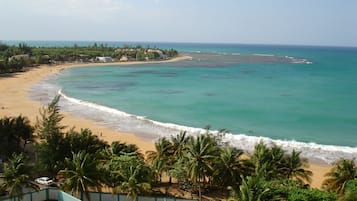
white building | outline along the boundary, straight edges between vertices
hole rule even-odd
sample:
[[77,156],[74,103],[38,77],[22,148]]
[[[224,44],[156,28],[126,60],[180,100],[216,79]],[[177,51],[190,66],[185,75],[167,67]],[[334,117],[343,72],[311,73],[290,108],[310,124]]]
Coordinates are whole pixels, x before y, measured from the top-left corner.
[[113,62],[114,61],[112,57],[96,57],[95,61],[98,62],[106,63],[111,62]]

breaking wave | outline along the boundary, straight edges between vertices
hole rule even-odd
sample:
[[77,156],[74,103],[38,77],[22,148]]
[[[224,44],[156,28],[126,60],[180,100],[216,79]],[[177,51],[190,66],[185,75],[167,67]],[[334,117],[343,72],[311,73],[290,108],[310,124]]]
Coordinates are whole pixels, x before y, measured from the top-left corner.
[[[101,116],[100,122],[122,131],[138,133],[159,137],[174,135],[182,131],[186,131],[192,135],[196,135],[207,132],[203,129],[184,126],[171,123],[165,123],[152,120],[145,117],[126,113],[119,110],[94,103],[77,99],[66,95],[60,89],[58,92],[64,100],[76,105],[77,106],[81,105],[85,110],[89,111],[93,110],[93,112],[99,114],[96,116]],[[253,150],[256,143],[262,141],[269,145],[275,144],[281,146],[284,150],[291,151],[294,149],[302,152],[302,156],[316,160],[321,160],[327,163],[331,163],[343,157],[351,159],[357,155],[357,148],[344,146],[324,145],[311,142],[311,143],[300,142],[296,141],[280,140],[273,139],[266,137],[249,136],[244,134],[237,134],[227,133],[225,136],[224,141],[230,144],[230,145],[238,147],[249,152]],[[108,121],[108,118],[115,118],[113,119]],[[211,131],[215,133],[219,131]],[[91,117],[89,116],[85,115],[87,117]]]
[[[92,102],[82,100],[69,96],[62,91],[59,86],[52,84],[47,81],[43,81],[34,85],[31,91],[32,97],[34,99],[43,102],[48,101],[58,93],[61,97],[60,106],[64,111],[69,112],[77,116],[90,119],[101,125],[108,126],[118,131],[134,133],[149,139],[154,140],[160,137],[175,135],[182,131],[186,131],[191,135],[196,135],[207,132],[204,129],[184,126],[171,123],[167,123],[155,121],[142,116],[138,116]],[[330,164],[338,159],[343,158],[353,159],[357,154],[357,147],[340,146],[330,145],[324,145],[311,142],[310,143],[291,140],[280,140],[259,136],[251,136],[244,134],[240,134],[226,133],[223,141],[231,145],[247,151],[252,152],[256,143],[262,141],[269,145],[275,144],[287,151],[297,150],[302,152],[302,156],[313,160],[322,161]],[[211,131],[214,133],[219,131]]]

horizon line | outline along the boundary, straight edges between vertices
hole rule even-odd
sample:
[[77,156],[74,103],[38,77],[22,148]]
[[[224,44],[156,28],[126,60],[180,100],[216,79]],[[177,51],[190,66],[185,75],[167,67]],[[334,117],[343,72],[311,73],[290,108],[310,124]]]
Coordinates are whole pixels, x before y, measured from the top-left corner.
[[255,46],[259,45],[266,46],[283,46],[290,47],[288,46],[299,47],[322,47],[341,48],[357,48],[357,46],[351,45],[352,46],[346,45],[332,45],[310,44],[285,44],[263,43],[252,43],[230,42],[196,42],[192,41],[184,42],[162,41],[131,41],[109,40],[56,40],[42,40],[28,39],[24,40],[18,39],[12,39],[8,40],[0,39],[0,43],[7,41],[16,42],[24,42],[28,41],[35,42],[83,42],[104,43],[139,43],[136,45],[140,45],[140,43],[148,43],[169,44],[188,44],[219,45],[248,45]]

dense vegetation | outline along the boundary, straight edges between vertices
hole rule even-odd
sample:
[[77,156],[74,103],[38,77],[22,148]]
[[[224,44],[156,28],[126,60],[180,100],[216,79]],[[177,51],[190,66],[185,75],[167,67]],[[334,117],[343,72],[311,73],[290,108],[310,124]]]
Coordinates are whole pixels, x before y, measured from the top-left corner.
[[[230,146],[222,141],[225,132],[213,135],[207,128],[207,133],[195,137],[189,136],[184,132],[170,138],[160,138],[155,144],[155,150],[142,154],[135,145],[118,142],[114,142],[110,145],[100,139],[88,129],[67,129],[61,123],[63,116],[59,113],[60,109],[57,104],[59,96],[46,107],[41,110],[35,126],[31,126],[27,118],[21,116],[17,117],[5,117],[0,120],[0,154],[5,163],[1,190],[8,190],[10,196],[21,196],[23,187],[28,186],[34,188],[32,181],[34,177],[47,175],[60,181],[63,190],[73,193],[79,197],[88,195],[89,190],[95,189],[99,190],[103,187],[109,187],[115,193],[125,193],[133,199],[139,194],[151,194],[158,193],[152,189],[170,185],[203,199],[212,194],[221,199],[248,201],[282,200],[295,201],[311,201],[356,200],[357,190],[357,168],[354,161],[343,159],[338,161],[327,175],[322,190],[309,188],[312,173],[307,168],[307,160],[300,158],[300,152],[293,151],[288,153],[278,146],[268,146],[262,142],[257,144],[253,153],[249,156],[241,150]],[[35,144],[35,149],[31,150],[27,144]],[[34,131],[39,139],[34,142]]]
[[177,56],[178,52],[172,49],[166,50],[147,47],[145,48],[139,45],[135,47],[126,46],[122,47],[112,47],[102,44],[99,45],[95,43],[91,46],[79,46],[75,45],[72,47],[31,47],[21,42],[18,46],[11,46],[0,43],[0,73],[17,72],[23,70],[24,67],[32,67],[41,64],[56,64],[64,62],[100,62],[97,57],[111,57],[115,61],[134,61],[157,60],[165,60]]

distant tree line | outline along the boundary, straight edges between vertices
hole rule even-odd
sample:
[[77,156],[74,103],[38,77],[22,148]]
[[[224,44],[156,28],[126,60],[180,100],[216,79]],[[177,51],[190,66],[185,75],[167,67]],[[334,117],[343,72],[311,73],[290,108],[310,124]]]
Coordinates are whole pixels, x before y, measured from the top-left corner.
[[71,47],[31,47],[24,43],[21,43],[16,46],[14,45],[10,46],[2,43],[0,43],[0,73],[8,73],[22,71],[24,67],[31,67],[42,64],[53,64],[65,62],[96,62],[96,57],[111,57],[117,61],[123,60],[128,61],[162,60],[173,58],[178,55],[177,51],[173,49],[163,50],[163,49],[138,46],[133,47],[126,45],[122,47],[112,47],[105,44],[99,44],[95,43],[91,46],[79,46],[75,44]]
[[[211,193],[220,199],[244,201],[346,201],[357,200],[357,167],[353,160],[341,159],[336,162],[326,177],[321,190],[310,188],[309,184],[311,180],[312,172],[308,170],[308,161],[300,156],[300,152],[293,151],[288,153],[278,146],[269,146],[261,142],[256,144],[253,154],[249,154],[222,141],[225,131],[212,135],[208,128],[206,133],[193,137],[184,132],[168,138],[161,138],[155,142],[155,150],[149,151],[143,154],[136,145],[116,141],[110,144],[102,140],[88,129],[67,129],[61,123],[63,118],[58,105],[59,97],[56,97],[49,105],[41,109],[35,125],[33,127],[25,116],[0,118],[0,155],[4,163],[0,191],[8,191],[10,197],[22,196],[24,187],[36,188],[31,181],[37,176],[48,176],[61,181],[60,188],[68,192],[72,192],[79,197],[89,196],[89,190],[99,190],[103,187],[108,187],[115,193],[125,193],[134,200],[137,195],[158,193],[154,189],[175,186],[178,190],[187,192],[199,199],[203,199]],[[34,149],[28,149],[29,143]],[[34,132],[38,138],[35,140]]]

